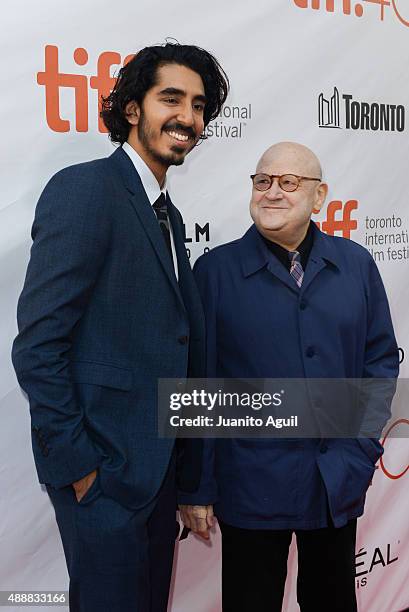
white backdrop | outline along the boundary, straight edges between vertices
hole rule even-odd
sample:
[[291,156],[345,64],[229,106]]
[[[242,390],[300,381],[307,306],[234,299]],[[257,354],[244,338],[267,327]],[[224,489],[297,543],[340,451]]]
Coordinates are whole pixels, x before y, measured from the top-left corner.
[[[212,50],[229,74],[232,87],[223,115],[212,129],[213,135],[188,157],[183,167],[170,170],[171,197],[184,215],[192,262],[205,249],[240,236],[249,225],[250,174],[263,150],[279,140],[294,140],[310,146],[321,158],[330,190],[327,208],[317,217],[324,231],[335,232],[372,247],[389,295],[399,346],[406,351],[408,334],[407,304],[409,299],[408,264],[407,161],[409,157],[408,129],[402,114],[409,111],[407,69],[409,58],[409,8],[407,0],[351,0],[244,0],[209,0],[205,3],[124,0],[115,4],[92,0],[71,2],[3,0],[0,30],[2,89],[0,237],[0,529],[0,589],[53,590],[67,589],[67,573],[50,502],[37,482],[31,454],[27,403],[19,389],[10,362],[10,346],[16,332],[15,312],[28,258],[31,226],[36,200],[49,177],[62,166],[109,154],[113,147],[98,127],[98,113],[97,62],[100,57],[100,83],[104,79],[103,62],[112,62],[111,77],[127,55],[148,44],[161,43],[168,36]],[[357,581],[360,612],[396,612],[409,606],[409,497],[407,489],[409,453],[407,439],[387,439],[384,458],[369,491],[365,516],[359,522],[357,549]],[[171,612],[215,612],[220,610],[220,540],[215,532],[211,547],[191,537],[178,547]],[[295,558],[292,552],[283,611],[298,611],[294,596]],[[379,130],[377,121],[388,114],[400,119]],[[60,77],[49,70],[57,55]],[[400,376],[408,376],[407,361],[403,360]],[[403,431],[409,422],[396,425]],[[68,86],[57,88],[58,80]],[[321,94],[321,114],[317,113]]]

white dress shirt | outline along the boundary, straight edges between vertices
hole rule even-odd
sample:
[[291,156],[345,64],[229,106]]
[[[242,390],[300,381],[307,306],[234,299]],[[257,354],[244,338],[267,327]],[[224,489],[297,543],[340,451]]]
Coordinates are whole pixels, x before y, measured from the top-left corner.
[[[162,192],[166,197],[166,177],[162,188],[160,188],[158,181],[149,167],[128,142],[125,142],[122,146],[123,150],[127,153],[133,163],[140,178],[144,189],[152,207]],[[170,234],[172,254],[176,278],[178,279],[178,268],[177,259],[174,242],[172,226],[169,219]],[[152,211],[155,216],[156,217],[155,211]]]

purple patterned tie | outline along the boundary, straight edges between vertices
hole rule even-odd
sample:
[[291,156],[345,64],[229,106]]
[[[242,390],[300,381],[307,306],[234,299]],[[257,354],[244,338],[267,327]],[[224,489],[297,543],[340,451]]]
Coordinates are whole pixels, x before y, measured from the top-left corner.
[[299,287],[301,287],[303,279],[304,273],[302,266],[299,260],[300,256],[299,251],[290,252],[292,251],[288,252],[288,256],[291,262],[290,274],[294,279]]

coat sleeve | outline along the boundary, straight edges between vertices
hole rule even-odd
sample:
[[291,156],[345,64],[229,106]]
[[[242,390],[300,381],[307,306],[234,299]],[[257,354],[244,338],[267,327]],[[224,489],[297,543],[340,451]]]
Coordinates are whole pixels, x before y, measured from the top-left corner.
[[[194,267],[194,273],[204,309],[206,329],[206,378],[217,377],[217,336],[216,332],[217,318],[218,285],[217,278],[217,269],[211,265],[212,254],[205,254],[198,259]],[[215,470],[216,439],[206,438],[203,442],[203,448],[200,483],[196,493],[187,493],[179,492],[178,498],[179,504],[198,505],[209,505],[218,502],[218,493]]]
[[19,333],[13,344],[12,357],[19,383],[28,396],[31,414],[33,450],[40,482],[46,483],[56,488],[65,486],[85,476],[100,464],[101,458],[88,435],[69,372],[69,357],[75,327],[85,310],[109,245],[111,227],[102,179],[95,167],[88,164],[66,168],[52,178],[43,192],[37,205],[32,232],[33,245],[23,290],[19,300],[17,314]]
[[397,378],[399,371],[399,355],[386,292],[380,274],[374,261],[370,258],[368,265],[366,289],[367,308],[368,312],[367,333],[365,352],[364,378]]
[[391,415],[391,405],[396,388],[396,379],[399,373],[399,355],[396,341],[387,297],[381,277],[376,265],[372,258],[368,257],[366,270],[364,271],[367,308],[367,323],[364,368],[362,379],[361,405],[363,403],[363,416],[360,430],[361,444],[367,447],[368,454],[373,456],[373,448],[378,451],[378,456],[382,454],[383,450],[377,439],[381,436],[381,432]]

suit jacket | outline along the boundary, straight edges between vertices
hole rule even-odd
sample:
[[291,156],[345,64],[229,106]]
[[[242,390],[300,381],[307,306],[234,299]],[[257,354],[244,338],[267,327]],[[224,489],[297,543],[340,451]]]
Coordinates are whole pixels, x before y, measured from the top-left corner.
[[[184,245],[181,214],[170,202],[168,209],[179,267],[178,283],[157,220],[132,162],[120,147],[110,157],[68,167],[57,173],[49,182],[39,200],[32,231],[33,244],[25,282],[18,306],[19,333],[13,345],[13,361],[19,382],[29,397],[32,422],[32,442],[39,480],[56,488],[67,486],[98,467],[101,490],[126,505],[136,508],[147,504],[159,490],[175,441],[157,438],[157,378],[182,378],[202,372],[204,360],[204,321],[202,307]],[[199,466],[190,458],[180,474],[180,487],[194,491]]]
[[[350,240],[325,235],[313,224],[313,245],[300,289],[288,271],[270,251],[253,225],[241,239],[214,249],[197,261],[195,273],[205,309],[207,332],[207,376],[225,378],[366,378],[394,379],[398,374],[398,353],[385,291],[374,261],[364,248]],[[383,449],[377,440],[362,437],[355,439],[206,440],[201,484],[196,494],[179,496],[182,503],[215,504],[216,514],[226,522],[239,527],[313,529],[327,525],[327,498],[334,525],[340,526],[363,513],[365,494]],[[387,421],[392,393],[386,393],[379,411]],[[311,410],[327,411],[328,406],[311,405]]]

